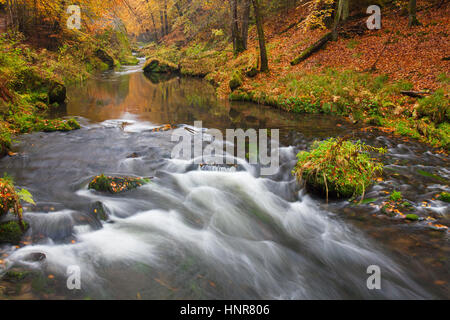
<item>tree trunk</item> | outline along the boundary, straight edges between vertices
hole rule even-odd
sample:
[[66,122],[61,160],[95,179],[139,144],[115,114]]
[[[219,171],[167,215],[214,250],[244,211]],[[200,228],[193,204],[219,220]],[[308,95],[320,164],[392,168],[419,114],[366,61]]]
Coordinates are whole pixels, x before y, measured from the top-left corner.
[[231,24],[232,30],[233,50],[235,55],[236,55],[244,51],[244,47],[243,40],[241,34],[239,30],[238,15],[237,4],[237,0],[230,0],[231,10],[231,14],[232,20]]
[[335,41],[337,40],[338,36],[338,30],[339,24],[342,18],[342,15],[344,7],[344,2],[349,0],[339,0],[335,13],[334,17],[334,21],[332,31],[332,40]]
[[409,12],[409,27],[421,25],[417,18],[416,15],[417,8],[416,5],[416,0],[409,0],[408,10]]
[[164,19],[165,31],[166,35],[169,34],[168,16],[167,11],[167,0],[164,0]]
[[151,14],[152,24],[153,22],[153,27],[155,35],[155,40],[158,42],[159,41],[158,36],[158,30],[156,26],[154,17],[153,12],[149,13]]
[[248,47],[248,36],[249,24],[249,20],[251,5],[250,0],[244,0],[244,8],[242,26],[242,40],[244,49],[245,51]]
[[163,11],[161,9],[160,11],[160,16],[161,30],[161,34],[163,38],[165,35],[164,19]]
[[260,57],[261,62],[260,65],[260,71],[263,72],[267,72],[269,69],[268,64],[268,60],[265,42],[265,38],[262,18],[261,16],[259,4],[259,0],[251,0],[253,5],[256,22],[259,43]]
[[342,21],[346,21],[348,19],[349,15],[349,1],[351,0],[344,0],[343,6],[342,17]]

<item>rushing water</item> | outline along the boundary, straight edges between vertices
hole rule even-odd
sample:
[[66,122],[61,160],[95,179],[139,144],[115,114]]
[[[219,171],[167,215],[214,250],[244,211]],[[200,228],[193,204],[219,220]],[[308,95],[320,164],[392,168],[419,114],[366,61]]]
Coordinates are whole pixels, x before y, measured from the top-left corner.
[[[25,218],[31,225],[26,242],[19,248],[8,246],[2,248],[5,269],[21,267],[39,271],[30,288],[17,293],[17,298],[196,299],[262,299],[449,298],[448,233],[428,229],[425,222],[409,223],[380,215],[377,207],[386,195],[386,191],[401,190],[406,198],[415,203],[420,212],[448,222],[449,207],[438,201],[429,201],[430,207],[422,207],[422,201],[431,199],[435,193],[448,189],[449,170],[447,157],[426,150],[426,146],[373,132],[364,132],[340,119],[329,116],[294,115],[261,106],[216,100],[213,86],[200,79],[175,78],[152,82],[141,73],[138,67],[126,67],[122,72],[109,73],[69,90],[69,102],[62,114],[79,117],[83,129],[66,133],[37,133],[21,136],[16,148],[18,155],[0,160],[0,168],[12,175],[19,186],[27,188],[34,195],[37,205],[26,209]],[[347,202],[334,202],[329,204],[308,195],[299,187],[291,173],[298,151],[306,149],[312,141],[338,135],[362,139],[374,145],[389,147],[389,153],[384,160],[388,164],[384,181],[370,190],[367,196],[381,198],[373,205],[354,206]],[[281,167],[274,176],[260,177],[254,168],[241,159],[238,168],[201,167],[188,161],[171,158],[171,131],[155,131],[150,129],[166,124],[192,126],[195,120],[202,120],[204,128],[279,128]],[[87,185],[92,177],[101,174],[154,177],[152,184],[118,195],[107,195],[88,190]],[[66,287],[66,271],[68,266],[80,266],[82,290],[69,291]],[[381,269],[381,290],[368,290],[366,268],[377,264]],[[109,221],[101,222],[93,216],[93,203],[102,202],[110,215]],[[30,253],[43,252],[47,258],[39,261],[29,260]],[[424,177],[417,170],[430,172],[442,178]]]

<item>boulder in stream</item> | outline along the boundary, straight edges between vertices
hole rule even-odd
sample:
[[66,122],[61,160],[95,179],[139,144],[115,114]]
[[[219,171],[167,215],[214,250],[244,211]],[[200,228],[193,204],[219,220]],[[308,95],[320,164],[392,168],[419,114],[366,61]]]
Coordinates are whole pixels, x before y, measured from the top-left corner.
[[107,209],[102,202],[98,201],[94,203],[91,208],[91,211],[96,218],[103,221],[107,221],[109,217],[109,214]]
[[150,58],[152,59],[148,59],[144,66],[143,71],[144,69],[144,73],[148,74],[157,73],[176,73],[179,71],[179,67],[176,65],[170,62],[154,58]]
[[102,192],[108,192],[114,194],[128,191],[142,186],[151,182],[150,178],[121,177],[113,176],[107,176],[103,175],[96,176],[89,184],[88,188],[91,189]]

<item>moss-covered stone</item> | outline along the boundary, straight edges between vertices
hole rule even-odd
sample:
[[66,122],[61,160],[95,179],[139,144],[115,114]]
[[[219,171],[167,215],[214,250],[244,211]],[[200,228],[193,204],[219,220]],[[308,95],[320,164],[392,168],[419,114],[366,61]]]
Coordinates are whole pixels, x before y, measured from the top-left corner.
[[65,102],[66,98],[66,87],[62,84],[57,82],[53,82],[50,87],[49,89],[48,96],[49,102],[50,104],[54,103],[58,103],[60,104]]
[[16,282],[20,282],[33,275],[35,273],[34,272],[27,270],[17,269],[13,269],[15,270],[10,270],[5,273],[2,278],[2,280],[16,283]]
[[122,65],[135,65],[139,64],[139,60],[134,56],[126,56],[119,60]]
[[235,70],[232,75],[231,79],[229,83],[229,88],[230,86],[231,91],[233,91],[240,87],[243,83],[243,79],[242,74],[239,70]]
[[55,119],[49,120],[37,120],[35,126],[35,130],[47,132],[62,131],[70,131],[80,129],[81,127],[77,121],[78,120],[76,120],[72,118],[68,120]]
[[29,227],[28,223],[24,222],[24,230],[23,232],[21,228],[18,221],[10,221],[6,222],[0,223],[0,244],[7,243],[13,244],[17,244],[20,242],[23,235],[25,231],[26,231]]
[[381,173],[383,167],[382,163],[374,161],[369,154],[369,151],[384,153],[385,149],[374,148],[366,145],[359,141],[355,143],[341,139],[334,139],[332,138],[321,142],[315,142],[309,152],[304,151],[297,154],[298,162],[292,173],[297,174],[298,179],[305,182],[307,189],[317,194],[341,198],[347,198],[364,194],[373,182],[375,177]]
[[179,70],[178,66],[170,62],[154,58],[150,59],[148,59],[143,68],[144,72],[148,74],[155,73],[177,73]]
[[97,49],[95,53],[95,54],[101,61],[107,65],[110,69],[114,67],[114,58],[109,55],[105,50],[101,49]]
[[419,218],[418,215],[414,214],[409,214],[404,217],[408,220],[412,221],[416,221],[420,219]]
[[150,183],[150,179],[148,178],[121,177],[106,176],[102,174],[103,175],[96,176],[89,184],[88,188],[98,191],[105,192],[113,193],[114,194],[128,191],[137,188],[146,184]]
[[255,66],[250,66],[252,67],[248,67],[246,71],[245,69],[245,75],[250,78],[252,78],[256,76],[259,72],[258,68]]

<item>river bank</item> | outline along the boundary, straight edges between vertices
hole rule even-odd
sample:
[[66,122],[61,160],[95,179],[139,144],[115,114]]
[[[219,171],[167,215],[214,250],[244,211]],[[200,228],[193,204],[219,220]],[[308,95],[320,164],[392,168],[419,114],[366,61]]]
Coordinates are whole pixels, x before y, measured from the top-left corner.
[[[423,25],[411,29],[407,27],[407,19],[399,20],[394,11],[383,15],[383,29],[374,32],[360,27],[359,34],[352,34],[353,27],[365,24],[363,19],[352,21],[341,33],[340,38],[302,63],[292,66],[291,62],[303,50],[323,36],[326,31],[314,30],[305,31],[298,25],[286,30],[287,21],[301,21],[303,10],[292,10],[287,17],[269,17],[265,24],[270,64],[269,73],[257,73],[258,55],[256,30],[250,28],[249,49],[235,57],[231,44],[219,34],[207,42],[200,42],[180,44],[169,37],[164,45],[150,44],[142,49],[142,54],[178,66],[178,71],[183,75],[203,77],[217,86],[217,93],[219,97],[237,101],[248,101],[268,105],[294,113],[338,114],[344,116],[352,123],[363,123],[368,127],[374,127],[406,137],[416,139],[447,152],[450,146],[449,62],[442,50],[449,45],[446,34],[450,13],[448,4],[439,10],[432,9],[418,13]],[[428,48],[436,48],[431,56]],[[389,52],[384,52],[386,46]]]

